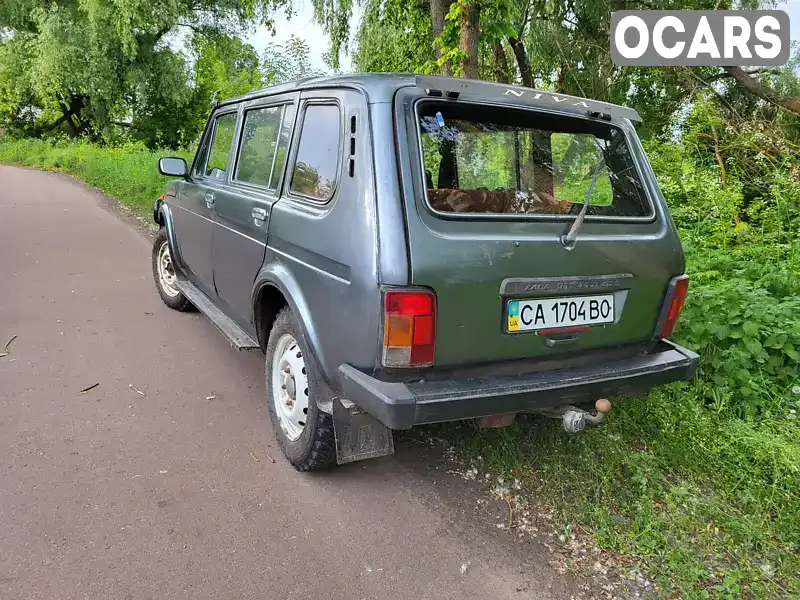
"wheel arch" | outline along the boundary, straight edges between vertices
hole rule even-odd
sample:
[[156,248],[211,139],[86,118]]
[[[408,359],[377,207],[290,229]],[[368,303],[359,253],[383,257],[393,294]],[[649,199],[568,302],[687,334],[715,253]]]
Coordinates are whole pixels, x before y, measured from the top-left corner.
[[169,245],[170,252],[173,262],[179,269],[185,273],[185,264],[179,252],[175,237],[174,223],[170,206],[159,198],[154,207],[154,221],[161,227],[166,229]]
[[254,286],[251,318],[256,328],[260,345],[265,349],[271,325],[280,309],[287,306],[295,313],[306,342],[322,372],[322,376],[330,383],[329,373],[325,360],[325,353],[320,340],[317,328],[299,284],[289,270],[282,264],[276,262],[265,265],[259,273]]

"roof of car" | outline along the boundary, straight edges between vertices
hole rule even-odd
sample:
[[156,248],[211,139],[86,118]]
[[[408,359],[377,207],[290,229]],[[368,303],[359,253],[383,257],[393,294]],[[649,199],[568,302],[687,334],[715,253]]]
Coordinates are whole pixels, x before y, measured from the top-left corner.
[[462,97],[512,105],[520,104],[568,112],[589,114],[606,118],[641,120],[635,109],[605,102],[508,84],[439,76],[431,76],[391,73],[357,74],[313,77],[251,91],[244,95],[220,101],[221,106],[278,94],[320,88],[358,88],[365,92],[371,103],[391,102],[397,89],[407,87],[418,87],[430,96],[454,99]]

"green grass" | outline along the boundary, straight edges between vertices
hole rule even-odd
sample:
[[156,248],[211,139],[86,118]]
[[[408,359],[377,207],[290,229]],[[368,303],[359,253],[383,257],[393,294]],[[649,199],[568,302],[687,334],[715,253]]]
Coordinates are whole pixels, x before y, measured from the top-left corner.
[[19,140],[0,136],[0,162],[63,172],[74,176],[112,196],[141,215],[151,214],[154,201],[163,192],[168,179],[158,173],[157,164],[160,157],[168,155],[184,157],[189,162],[193,154],[183,151],[168,151],[154,152],[141,145],[130,144],[117,147],[102,147],[86,142],[70,142],[52,143],[35,139],[25,139]]
[[[557,421],[534,417],[520,418],[513,426],[500,430],[480,430],[471,423],[446,424],[435,428],[455,446],[466,460],[478,460],[498,474],[520,479],[524,495],[556,512],[566,532],[578,528],[589,531],[598,545],[616,555],[638,559],[638,565],[658,582],[660,595],[676,598],[800,597],[800,428],[796,417],[800,409],[800,318],[800,256],[792,214],[781,222],[779,210],[758,229],[726,224],[718,214],[699,205],[673,203],[673,213],[682,229],[691,280],[690,293],[678,333],[678,340],[701,353],[703,361],[696,381],[658,389],[643,399],[614,399],[614,409],[606,426],[574,436],[562,432]],[[67,172],[118,198],[123,204],[146,213],[167,182],[156,169],[158,154],[139,146],[101,147],[82,142],[51,144],[36,140],[16,141],[0,137],[0,161]],[[697,194],[698,199],[710,198],[720,207],[742,200],[734,192]],[[703,183],[704,171],[689,181]]]
[[797,481],[800,450],[794,423],[755,424],[715,415],[698,402],[690,384],[654,391],[647,399],[619,399],[606,426],[577,435],[565,434],[557,422],[532,416],[504,430],[480,430],[473,423],[445,424],[441,432],[467,460],[482,457],[482,463],[494,471],[523,482],[525,495],[553,509],[567,533],[577,527],[588,528],[599,546],[616,554],[639,559],[639,567],[655,579],[663,596],[671,593],[683,598],[753,596],[763,598],[800,595],[800,559],[797,550],[800,539]]

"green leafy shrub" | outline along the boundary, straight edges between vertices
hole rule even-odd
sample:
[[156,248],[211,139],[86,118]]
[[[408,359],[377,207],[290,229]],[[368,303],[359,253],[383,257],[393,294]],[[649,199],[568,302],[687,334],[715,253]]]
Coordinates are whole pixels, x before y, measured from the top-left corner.
[[694,286],[687,302],[678,335],[681,341],[695,349],[702,357],[699,379],[701,396],[717,410],[732,410],[738,417],[751,418],[780,414],[800,374],[800,297],[779,298],[761,285],[740,279],[729,279],[721,281]]
[[129,143],[117,146],[100,146],[84,141],[61,139],[50,141],[31,139],[15,139],[0,136],[0,162],[60,171],[76,176],[91,185],[117,198],[124,204],[145,215],[152,210],[154,200],[163,192],[167,178],[159,174],[157,167],[159,157],[167,155],[184,157],[189,162],[194,154],[187,151],[151,151],[141,143]]

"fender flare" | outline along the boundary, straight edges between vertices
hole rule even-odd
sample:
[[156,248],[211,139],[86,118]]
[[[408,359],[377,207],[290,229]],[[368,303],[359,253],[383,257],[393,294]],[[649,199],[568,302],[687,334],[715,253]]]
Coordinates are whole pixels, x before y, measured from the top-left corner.
[[258,299],[264,288],[271,287],[279,291],[297,317],[306,342],[320,368],[321,375],[330,386],[332,381],[327,371],[325,360],[325,354],[321,344],[316,326],[305,298],[295,278],[286,266],[276,261],[264,265],[256,277],[252,295],[251,322],[256,323],[255,317]]
[[171,258],[174,264],[184,273],[186,273],[185,264],[182,259],[175,241],[174,224],[171,210],[168,204],[158,198],[154,206],[154,219],[155,223],[166,228]]

